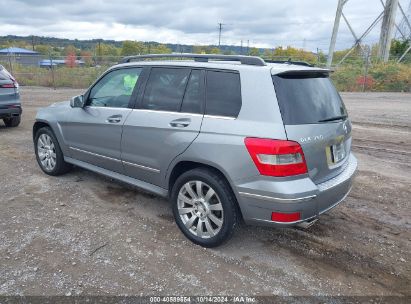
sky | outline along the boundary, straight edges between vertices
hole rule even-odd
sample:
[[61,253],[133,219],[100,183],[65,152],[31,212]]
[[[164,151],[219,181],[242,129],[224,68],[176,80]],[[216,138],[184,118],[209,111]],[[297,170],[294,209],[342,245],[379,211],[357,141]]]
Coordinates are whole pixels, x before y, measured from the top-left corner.
[[[263,47],[292,46],[309,50],[319,49],[327,53],[338,0],[204,0],[200,1],[186,0],[157,0],[153,1],[129,0],[104,1],[90,0],[86,1],[24,0],[0,0],[0,36],[9,35],[18,35],[25,36],[32,35],[76,39],[101,39],[152,41],[158,42],[201,45],[206,44],[218,44],[218,22],[223,23],[221,44],[240,45],[242,39],[245,46],[248,40],[250,47]],[[380,0],[349,0],[344,8],[344,13],[359,37],[381,12],[382,8]],[[342,19],[336,49],[344,49],[353,45],[353,37]],[[380,23],[365,40],[366,44],[378,42]],[[410,0],[399,0],[405,9]]]

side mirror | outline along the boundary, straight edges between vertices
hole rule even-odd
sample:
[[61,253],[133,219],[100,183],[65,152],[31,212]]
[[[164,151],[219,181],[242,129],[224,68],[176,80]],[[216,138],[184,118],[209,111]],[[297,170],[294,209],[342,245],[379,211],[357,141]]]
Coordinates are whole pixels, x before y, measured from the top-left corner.
[[72,98],[71,98],[70,102],[70,106],[73,108],[83,108],[85,104],[84,100],[84,96],[82,95],[78,95],[80,96],[76,96]]

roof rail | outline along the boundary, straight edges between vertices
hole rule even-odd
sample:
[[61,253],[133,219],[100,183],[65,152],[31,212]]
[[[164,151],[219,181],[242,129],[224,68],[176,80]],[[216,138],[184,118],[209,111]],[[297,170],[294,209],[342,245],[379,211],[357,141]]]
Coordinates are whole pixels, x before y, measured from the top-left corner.
[[287,60],[265,60],[265,62],[270,63],[288,64],[299,65],[304,66],[313,67],[313,65],[303,61],[292,61],[291,58]]
[[207,62],[211,59],[212,60],[227,61],[239,61],[241,64],[259,66],[265,66],[266,64],[262,58],[254,56],[232,55],[208,54],[190,54],[184,53],[182,54],[156,54],[140,55],[124,57],[119,63],[127,63],[133,61],[139,61],[147,59],[158,58],[191,58],[195,61],[200,62]]

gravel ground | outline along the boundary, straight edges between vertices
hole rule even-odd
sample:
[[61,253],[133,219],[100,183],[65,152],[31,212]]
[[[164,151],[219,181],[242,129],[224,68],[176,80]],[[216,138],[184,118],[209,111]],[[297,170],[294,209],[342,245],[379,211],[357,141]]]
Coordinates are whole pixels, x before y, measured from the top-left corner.
[[0,122],[0,295],[157,295],[161,294],[190,295],[351,295],[411,295],[411,109],[411,94],[391,93],[342,94],[353,121],[354,151],[359,160],[359,171],[352,191],[344,203],[321,217],[319,221],[307,230],[293,229],[273,229],[242,226],[229,243],[216,249],[204,249],[187,241],[174,223],[168,201],[78,168],[63,177],[49,177],[41,172],[34,158],[31,130],[36,111],[40,107],[71,97],[82,91],[70,89],[53,90],[39,87],[22,87],[23,121],[17,129],[6,129]]

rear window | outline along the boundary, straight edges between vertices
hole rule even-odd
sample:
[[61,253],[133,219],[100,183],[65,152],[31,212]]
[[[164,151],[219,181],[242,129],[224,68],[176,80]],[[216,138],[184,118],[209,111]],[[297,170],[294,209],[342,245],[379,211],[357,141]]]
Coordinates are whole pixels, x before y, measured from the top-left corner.
[[207,98],[206,103],[206,114],[211,115],[234,117],[237,117],[242,106],[241,95],[240,78],[239,73],[215,71],[207,71],[207,77],[206,94]]
[[342,100],[327,74],[321,73],[310,73],[308,74],[292,74],[276,75],[272,77],[284,124],[288,125],[311,124],[324,122],[333,118],[342,117],[346,116],[347,112]]

